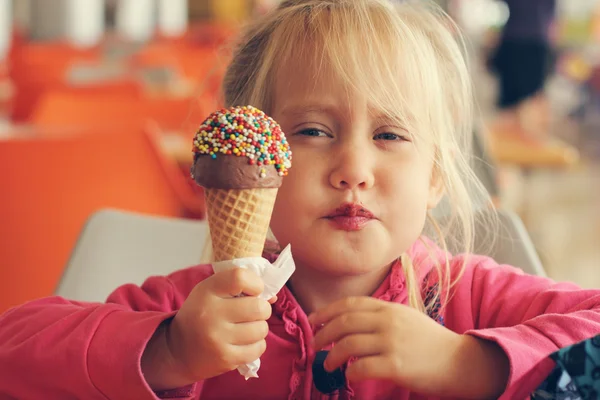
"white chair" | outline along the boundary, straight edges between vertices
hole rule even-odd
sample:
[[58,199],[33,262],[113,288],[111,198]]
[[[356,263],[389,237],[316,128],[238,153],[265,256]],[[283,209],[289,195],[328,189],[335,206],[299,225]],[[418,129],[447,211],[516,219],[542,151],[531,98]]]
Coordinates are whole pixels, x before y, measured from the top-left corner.
[[[511,265],[520,268],[525,272],[529,274],[541,276],[546,276],[544,268],[532,241],[522,221],[518,215],[511,211],[505,210],[498,210],[498,215],[500,230],[493,235],[488,232],[489,227],[481,224],[476,225],[475,232],[475,241],[474,252],[480,254],[485,254],[495,259],[498,263]],[[493,238],[491,250],[486,242],[488,238]]]
[[[144,215],[110,209],[100,211],[93,215],[84,228],[57,289],[56,294],[70,299],[84,301],[104,301],[109,294],[119,286],[128,283],[140,284],[148,277],[154,275],[166,275],[176,270],[200,263],[208,232],[207,222],[173,218],[168,218]],[[518,267],[530,274],[545,275],[543,267],[521,220],[513,213],[506,211],[499,211],[499,218],[503,228],[490,251],[485,252],[500,262]],[[486,238],[490,236],[486,226],[478,226],[475,247],[476,252],[485,249]]]
[[202,221],[144,215],[123,211],[108,209],[97,212],[91,216],[83,229],[55,293],[66,298],[83,301],[105,301],[106,297],[117,287],[126,283],[141,284],[148,277],[154,275],[166,275],[179,269],[199,264],[208,230],[206,222]]

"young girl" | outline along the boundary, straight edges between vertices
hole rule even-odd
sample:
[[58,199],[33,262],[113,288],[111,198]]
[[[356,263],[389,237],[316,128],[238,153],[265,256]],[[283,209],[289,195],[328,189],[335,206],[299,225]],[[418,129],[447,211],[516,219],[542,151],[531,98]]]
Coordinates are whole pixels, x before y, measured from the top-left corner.
[[[86,304],[55,297],[34,301],[6,312],[0,319],[0,392],[3,398],[34,399],[396,399],[479,398],[525,399],[552,369],[551,352],[600,333],[600,293],[528,275],[480,256],[451,256],[445,249],[451,233],[465,243],[464,254],[469,254],[473,222],[470,194],[466,188],[474,179],[462,150],[469,148],[472,102],[468,71],[448,20],[422,6],[375,0],[287,0],[247,31],[233,57],[223,86],[226,105],[255,105],[282,124],[294,153],[294,163],[278,194],[271,227],[280,247],[291,244],[297,271],[271,305],[256,296],[262,292],[262,280],[242,268],[214,274],[210,265],[195,266],[164,277],[150,277],[140,288],[130,284],[117,289],[104,304]],[[319,350],[330,349],[323,367],[329,372],[343,367],[346,385],[326,396],[315,389],[312,365]],[[430,218],[437,233],[431,240],[422,235],[429,214],[445,194],[451,205],[450,225],[440,226]],[[260,378],[246,381],[234,368],[261,357]]]

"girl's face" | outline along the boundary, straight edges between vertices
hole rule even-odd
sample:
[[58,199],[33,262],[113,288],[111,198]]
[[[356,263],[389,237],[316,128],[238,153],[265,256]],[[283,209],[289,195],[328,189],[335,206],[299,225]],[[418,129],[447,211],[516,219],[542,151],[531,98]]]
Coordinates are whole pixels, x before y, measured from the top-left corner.
[[299,267],[308,268],[330,275],[360,275],[386,266],[410,247],[420,234],[424,226],[427,210],[436,206],[443,192],[433,177],[433,147],[418,138],[427,132],[407,132],[374,110],[360,94],[351,94],[332,77],[304,65],[281,68],[276,80],[272,116],[282,127],[289,141],[293,154],[292,166],[279,191],[271,222],[272,231],[282,246],[291,244],[294,258]]

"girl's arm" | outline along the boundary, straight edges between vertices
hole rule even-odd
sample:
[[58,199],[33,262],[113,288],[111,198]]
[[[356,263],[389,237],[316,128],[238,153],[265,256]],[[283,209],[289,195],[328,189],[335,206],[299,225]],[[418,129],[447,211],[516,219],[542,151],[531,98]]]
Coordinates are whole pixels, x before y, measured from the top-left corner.
[[[159,394],[153,393],[141,373],[140,360],[147,343],[161,323],[173,316],[187,295],[168,278],[156,277],[147,280],[142,286],[128,285],[121,287],[110,296],[106,304],[94,304],[68,301],[58,296],[37,300],[12,309],[0,316],[0,397],[5,396],[22,399],[55,399],[74,398],[97,399],[156,399],[163,395],[167,398],[186,398],[193,395],[194,388],[189,387],[179,391]],[[188,274],[186,286],[193,287],[195,277]],[[183,276],[174,276],[175,281],[186,281]]]
[[[465,324],[469,321],[476,329],[465,330],[467,335],[495,342],[507,354],[510,366],[510,370],[507,387],[502,398],[511,399],[527,397],[551,371],[553,363],[547,356],[559,349],[596,335],[600,332],[600,290],[584,290],[571,283],[557,283],[545,278],[523,274],[520,270],[507,266],[501,266],[488,258],[478,257],[471,262],[472,267],[465,274],[451,303],[449,311],[454,313],[463,312],[462,317],[458,317]],[[464,304],[471,304],[471,310],[466,310]],[[461,303],[460,311],[456,308]]]

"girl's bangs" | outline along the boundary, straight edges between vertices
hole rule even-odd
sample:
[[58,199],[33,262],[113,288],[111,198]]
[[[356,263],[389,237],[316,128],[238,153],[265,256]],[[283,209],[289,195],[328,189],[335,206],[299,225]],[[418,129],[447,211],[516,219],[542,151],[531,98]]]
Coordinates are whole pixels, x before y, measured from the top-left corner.
[[[428,110],[437,105],[441,106],[439,75],[434,66],[436,62],[435,55],[430,43],[403,20],[393,8],[384,4],[364,4],[358,1],[353,7],[345,7],[342,0],[339,6],[330,5],[321,7],[301,8],[289,13],[280,21],[271,39],[271,54],[275,55],[270,77],[279,76],[286,79],[294,68],[311,65],[315,71],[328,79],[337,80],[347,90],[349,98],[358,93],[366,98],[374,113],[381,114],[415,134],[432,127],[425,125],[432,118]],[[279,73],[281,68],[285,69],[284,73]]]

